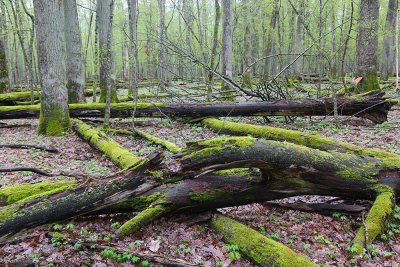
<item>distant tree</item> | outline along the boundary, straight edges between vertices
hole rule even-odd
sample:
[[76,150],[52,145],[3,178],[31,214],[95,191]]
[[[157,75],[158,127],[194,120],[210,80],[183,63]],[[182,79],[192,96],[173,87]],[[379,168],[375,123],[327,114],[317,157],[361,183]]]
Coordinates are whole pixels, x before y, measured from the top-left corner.
[[70,125],[68,105],[68,95],[66,85],[65,50],[64,38],[63,33],[64,33],[63,2],[58,0],[33,0],[34,7],[36,28],[38,55],[42,91],[41,108],[38,132],[42,134],[57,136],[64,134]]
[[243,1],[244,9],[245,22],[244,37],[244,52],[243,50],[244,58],[243,57],[244,65],[243,75],[242,86],[244,87],[251,88],[252,86],[252,70],[250,64],[251,66],[252,60],[252,43],[251,24],[251,20],[249,19],[251,15],[250,4],[251,3],[249,0],[245,0]]
[[[218,40],[221,16],[221,8],[219,2],[219,0],[214,0],[215,8],[215,17],[213,33],[212,47],[211,51],[210,60],[210,68],[215,71],[216,65],[217,52],[218,44]],[[210,71],[208,74],[208,82],[207,101],[211,101],[211,95],[213,90],[214,78],[213,72]]]
[[[233,5],[232,1],[228,0],[222,0],[222,21],[223,25],[222,44],[222,73],[226,78],[233,79],[233,68],[232,64],[233,58]],[[224,100],[233,100],[233,93],[226,93],[222,95],[227,98]],[[223,82],[222,89],[224,91],[230,90],[230,86],[225,82]]]
[[129,36],[130,42],[129,56],[130,62],[130,66],[129,70],[130,76],[129,75],[130,93],[137,97],[137,91],[138,83],[137,79],[138,75],[138,59],[137,36],[137,30],[138,8],[138,0],[127,0],[128,4],[129,14],[129,24],[130,32]]
[[166,70],[165,72],[166,65],[166,61],[165,40],[166,33],[165,18],[165,0],[158,0],[158,6],[160,15],[159,16],[158,43],[159,41],[158,50],[158,78],[161,89],[162,87],[163,89],[166,83]]
[[[6,43],[4,42],[4,38],[0,38],[0,93],[4,93],[7,89],[9,85],[8,66],[6,54]],[[2,18],[0,18],[0,35],[2,31],[3,22],[4,23]]]
[[97,13],[96,20],[98,35],[99,54],[100,72],[100,102],[106,102],[107,94],[107,90],[110,90],[110,101],[113,103],[118,101],[116,89],[114,83],[112,76],[113,59],[112,48],[112,34],[113,14],[114,0],[98,0],[97,3],[97,7],[96,9]]
[[358,87],[363,91],[367,91],[379,89],[379,85],[377,72],[378,68],[377,63],[378,34],[379,16],[379,6],[380,8],[379,0],[361,0],[359,14],[359,26],[357,39],[356,58],[356,77],[363,77],[363,78]]
[[85,102],[84,92],[85,88],[85,76],[83,71],[82,48],[82,44],[80,28],[79,24],[76,0],[64,0],[65,35],[66,49],[66,62],[68,98],[68,103],[81,103]]

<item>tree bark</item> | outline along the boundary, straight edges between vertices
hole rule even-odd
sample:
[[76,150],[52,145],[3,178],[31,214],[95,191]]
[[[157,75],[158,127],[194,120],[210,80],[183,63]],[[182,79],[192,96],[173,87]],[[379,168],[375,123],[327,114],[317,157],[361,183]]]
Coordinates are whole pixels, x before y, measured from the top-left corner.
[[67,74],[67,78],[68,100],[69,103],[84,103],[85,101],[84,95],[85,85],[85,77],[83,69],[82,48],[81,32],[80,31],[78,16],[76,0],[63,0],[64,6],[65,30],[66,54],[67,69],[66,67]]
[[130,38],[129,61],[129,89],[128,95],[132,95],[135,101],[137,101],[138,91],[138,65],[139,67],[138,57],[137,31],[138,8],[138,4],[137,0],[128,0],[129,22],[129,27],[130,31],[129,38]]
[[359,18],[363,21],[359,25],[357,40],[356,57],[356,77],[364,77],[358,86],[363,91],[379,90],[378,74],[377,73],[378,68],[377,63],[378,33],[380,1],[374,0],[361,0],[360,5]]
[[386,21],[385,30],[385,34],[383,47],[382,68],[382,78],[388,81],[389,75],[393,75],[394,71],[395,61],[395,53],[394,49],[396,44],[395,41],[396,17],[398,6],[398,0],[389,0]]
[[100,69],[100,97],[99,102],[105,103],[107,96],[107,90],[111,91],[110,100],[113,103],[118,102],[118,100],[115,88],[113,85],[112,68],[113,64],[112,45],[112,30],[113,6],[114,0],[106,0],[102,1],[97,1],[96,25],[98,32],[99,57]]
[[[0,93],[5,93],[9,87],[8,64],[7,62],[6,51],[6,47],[3,38],[0,38]],[[2,24],[0,27],[0,31],[2,30],[1,28]],[[0,23],[1,25],[1,20]]]
[[[247,18],[245,23],[244,38],[244,67],[242,81],[242,86],[246,88],[252,88],[252,71],[251,67],[252,61],[252,40],[251,25],[251,21]],[[243,3],[245,11],[246,16],[251,16],[250,6],[251,2],[251,1],[246,0],[248,1],[243,1]]]
[[[166,116],[179,117],[202,118],[211,116],[216,117],[255,116],[334,116],[334,98],[327,98],[318,100],[305,99],[295,100],[282,100],[270,102],[255,102],[233,103],[211,104],[175,104],[167,105],[159,103],[138,103],[136,108],[135,117],[164,117]],[[376,123],[381,123],[387,120],[387,115],[393,104],[393,102],[384,99],[381,94],[362,97],[349,98],[343,97],[337,98],[338,107],[340,107],[338,115],[347,116],[353,116],[366,118]],[[39,108],[38,106],[10,106],[0,107],[0,119],[9,119],[37,117]],[[70,104],[70,113],[72,117],[100,117],[104,115],[105,104]],[[111,104],[111,117],[119,117],[123,118],[130,117],[135,109],[134,105],[130,103]]]
[[65,51],[64,36],[63,37],[64,30],[63,5],[62,1],[54,0],[47,1],[43,0],[35,0],[33,3],[36,16],[37,42],[42,92],[41,108],[38,132],[42,134],[51,135],[63,135],[70,126],[68,103],[68,95],[66,85]]

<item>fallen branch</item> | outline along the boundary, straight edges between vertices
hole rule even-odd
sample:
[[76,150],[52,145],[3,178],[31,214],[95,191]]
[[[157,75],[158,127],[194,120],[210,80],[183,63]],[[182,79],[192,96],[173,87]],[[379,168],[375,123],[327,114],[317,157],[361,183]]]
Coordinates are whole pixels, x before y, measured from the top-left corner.
[[27,171],[36,173],[40,175],[51,177],[55,176],[54,174],[46,172],[42,170],[36,168],[24,167],[17,167],[13,168],[4,168],[0,169],[0,173],[7,172],[18,172]]
[[54,148],[50,148],[46,147],[33,145],[21,144],[0,144],[0,148],[5,148],[22,149],[36,149],[45,151],[51,153],[57,153],[59,152],[58,149]]

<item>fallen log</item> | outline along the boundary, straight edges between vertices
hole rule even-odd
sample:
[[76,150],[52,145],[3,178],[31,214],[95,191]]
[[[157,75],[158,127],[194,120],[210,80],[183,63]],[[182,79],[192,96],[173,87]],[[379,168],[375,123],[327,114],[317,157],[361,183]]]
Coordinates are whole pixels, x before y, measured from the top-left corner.
[[[26,227],[31,227],[93,212],[120,212],[124,210],[145,210],[135,217],[134,224],[141,226],[159,216],[160,212],[149,212],[148,208],[157,207],[167,210],[160,215],[182,212],[197,212],[211,210],[222,207],[261,202],[299,195],[316,195],[333,196],[351,199],[361,199],[376,200],[366,220],[366,226],[369,232],[367,243],[371,242],[382,231],[383,223],[393,208],[393,201],[400,192],[400,161],[395,158],[377,158],[333,151],[328,152],[288,143],[256,139],[249,137],[236,137],[205,140],[191,143],[180,162],[182,169],[175,174],[162,169],[158,162],[144,163],[135,171],[130,171],[107,180],[103,183],[84,187],[75,187],[62,193],[42,195],[38,198],[19,201],[11,205],[6,205],[0,208],[0,240],[6,240],[10,234],[18,232]],[[221,171],[239,167],[256,168],[260,171],[259,175],[251,173],[235,176],[236,171],[221,173]],[[359,247],[366,245],[356,237],[354,244]],[[56,209],[58,216],[53,216]]]
[[259,266],[270,266],[293,267],[299,267],[318,266],[309,259],[294,252],[294,251],[282,244],[264,236],[258,232],[236,221],[221,215],[214,215],[211,221],[211,226],[224,235],[224,240],[232,245],[237,245],[240,252],[244,254]]
[[4,148],[21,149],[36,149],[45,151],[51,153],[58,153],[59,151],[58,149],[54,148],[40,146],[24,144],[0,144],[0,148]]
[[[0,94],[0,105],[6,106],[11,105],[16,105],[14,104],[18,101],[25,101],[29,99],[30,99],[31,95],[30,92],[14,92],[12,93]],[[40,97],[40,95],[36,92],[34,92],[34,100],[38,100]]]
[[[135,117],[166,117],[164,116],[199,118],[212,116],[217,117],[250,116],[333,116],[333,101],[332,97],[320,100],[305,99],[299,100],[282,100],[270,102],[220,103],[222,104],[183,104],[167,105],[160,103],[155,104],[147,103],[139,103],[136,109]],[[354,116],[366,118],[376,123],[381,123],[387,120],[387,115],[394,103],[383,98],[384,92],[373,94],[362,97],[342,97],[337,99],[339,115],[348,116]],[[0,119],[12,119],[21,118],[38,117],[40,109],[39,105],[31,106],[10,106],[0,107]],[[105,104],[93,103],[89,104],[73,104],[69,105],[70,113],[71,117],[104,117]],[[135,106],[131,103],[111,104],[111,117],[131,117]]]

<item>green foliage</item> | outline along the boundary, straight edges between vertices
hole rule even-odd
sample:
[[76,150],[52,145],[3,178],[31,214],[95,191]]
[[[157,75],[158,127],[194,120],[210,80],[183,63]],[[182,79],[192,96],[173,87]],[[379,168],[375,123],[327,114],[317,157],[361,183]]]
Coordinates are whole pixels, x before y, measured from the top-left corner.
[[[139,262],[140,258],[136,256],[133,254],[125,252],[121,253],[117,252],[115,249],[111,248],[105,248],[101,253],[102,257],[114,260],[119,263],[123,263],[128,261],[132,263],[133,264],[135,264]],[[142,263],[144,262],[143,260]]]
[[231,244],[233,245],[225,245],[225,249],[228,251],[229,255],[229,257],[230,261],[234,262],[235,261],[240,260],[241,256],[239,250],[239,246],[237,245]]

